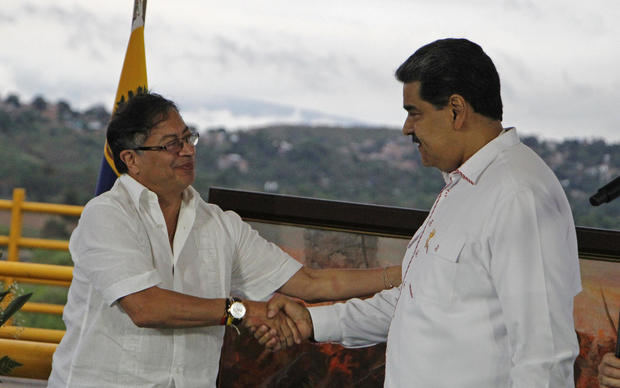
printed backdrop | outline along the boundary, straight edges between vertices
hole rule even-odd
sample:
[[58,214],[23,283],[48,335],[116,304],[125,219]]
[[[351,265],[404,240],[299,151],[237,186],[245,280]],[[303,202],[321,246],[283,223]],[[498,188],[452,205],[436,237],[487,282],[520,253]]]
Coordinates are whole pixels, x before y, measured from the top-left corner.
[[[346,349],[338,345],[305,343],[277,353],[266,352],[254,340],[250,333],[242,331],[240,336],[230,328],[226,334],[221,363],[219,387],[383,387],[385,357],[385,344],[359,349]],[[364,233],[354,233],[252,222],[252,226],[266,239],[275,243],[302,263],[314,268],[368,268],[400,264],[407,245],[408,239],[383,237]],[[620,303],[620,263],[581,259],[581,267],[583,291],[575,300],[575,322],[581,350],[575,364],[576,388],[598,388],[597,367],[603,354],[614,350]]]

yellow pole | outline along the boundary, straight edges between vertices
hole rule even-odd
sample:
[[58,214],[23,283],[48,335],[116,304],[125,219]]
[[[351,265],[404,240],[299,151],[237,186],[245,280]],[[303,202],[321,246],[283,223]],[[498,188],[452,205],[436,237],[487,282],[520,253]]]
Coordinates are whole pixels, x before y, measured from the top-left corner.
[[25,202],[22,207],[23,211],[27,211],[41,213],[46,213],[66,215],[73,216],[80,216],[84,206],[57,204],[44,203],[36,202]]
[[65,240],[40,239],[38,238],[25,238],[23,237],[19,239],[19,246],[23,247],[32,248],[39,248],[46,249],[68,251],[69,242]]
[[[65,287],[69,287],[71,282],[67,281],[60,281],[44,279],[36,279],[24,277],[12,276],[14,281],[19,283],[38,284],[49,285],[54,286]],[[0,281],[7,279],[0,274]]]
[[0,261],[0,276],[15,277],[19,277],[54,280],[69,282],[72,280],[73,267],[46,264]]
[[23,377],[34,379],[48,379],[51,372],[51,365],[52,357],[57,345],[51,343],[28,341],[18,340],[0,339],[0,348],[3,354],[23,365],[15,368],[8,376]]
[[9,238],[7,261],[19,261],[19,250],[18,243],[21,235],[22,227],[22,207],[25,197],[25,190],[22,188],[16,188],[13,192],[13,203],[11,215],[11,222]]
[[0,338],[25,341],[45,342],[58,344],[66,332],[64,330],[33,328],[12,326],[4,327],[0,327]]
[[40,313],[58,315],[62,315],[64,310],[64,305],[41,303],[29,302],[24,304],[20,311],[24,312],[35,313]]

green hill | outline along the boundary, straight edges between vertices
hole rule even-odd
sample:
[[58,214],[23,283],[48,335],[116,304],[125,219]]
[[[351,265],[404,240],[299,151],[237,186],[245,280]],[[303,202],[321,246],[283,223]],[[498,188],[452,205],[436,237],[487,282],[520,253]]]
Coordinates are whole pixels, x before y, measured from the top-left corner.
[[[197,176],[195,187],[205,195],[210,185],[321,198],[428,209],[444,182],[436,170],[422,167],[415,146],[395,128],[346,128],[295,126],[271,126],[242,132],[229,132],[220,129],[204,130],[197,148]],[[25,187],[28,200],[82,205],[93,196],[104,142],[105,126],[110,114],[103,107],[95,107],[81,112],[75,111],[65,102],[49,103],[41,96],[28,103],[22,103],[17,96],[11,95],[0,102],[0,198],[10,198],[14,187]],[[620,144],[609,144],[602,140],[587,140],[573,139],[560,142],[544,141],[528,136],[523,141],[533,148],[554,170],[565,188],[573,209],[577,225],[616,229],[620,229],[620,200],[595,208],[590,206],[588,199],[598,188],[620,174]]]

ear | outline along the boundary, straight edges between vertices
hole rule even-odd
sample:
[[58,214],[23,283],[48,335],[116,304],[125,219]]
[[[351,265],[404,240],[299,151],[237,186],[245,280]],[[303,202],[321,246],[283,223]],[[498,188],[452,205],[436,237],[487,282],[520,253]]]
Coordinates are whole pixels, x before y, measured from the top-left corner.
[[119,155],[120,159],[124,162],[127,167],[129,173],[133,175],[135,175],[139,174],[139,168],[137,164],[136,152],[133,150],[122,150]]
[[468,112],[468,105],[465,99],[461,95],[457,94],[454,94],[449,97],[449,101],[448,103],[451,110],[452,111],[454,126],[457,130],[462,128],[467,116]]

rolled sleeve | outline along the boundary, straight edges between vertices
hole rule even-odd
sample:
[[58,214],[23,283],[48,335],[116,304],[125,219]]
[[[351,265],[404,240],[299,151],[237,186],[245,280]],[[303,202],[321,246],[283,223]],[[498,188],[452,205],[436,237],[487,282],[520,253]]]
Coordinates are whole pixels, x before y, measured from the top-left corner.
[[113,284],[105,289],[102,294],[105,303],[110,306],[120,298],[145,289],[155,286],[161,282],[161,278],[156,270],[152,270],[152,271],[134,276],[130,278],[126,278],[118,282]]
[[69,248],[76,268],[103,297],[106,303],[110,305],[119,298],[155,285],[160,283],[161,279],[153,264],[153,259],[147,254],[151,251],[146,234],[140,230],[135,216],[125,214],[122,209],[102,203],[98,203],[85,208],[79,222],[78,226],[72,235]]
[[243,222],[237,214],[231,211],[226,211],[225,216],[227,227],[231,232],[235,247],[234,264],[232,270],[233,285],[232,290],[245,297],[255,300],[263,300],[284,285],[302,267],[300,263],[280,249],[277,245],[267,241],[247,223]]

